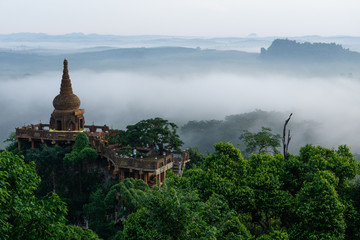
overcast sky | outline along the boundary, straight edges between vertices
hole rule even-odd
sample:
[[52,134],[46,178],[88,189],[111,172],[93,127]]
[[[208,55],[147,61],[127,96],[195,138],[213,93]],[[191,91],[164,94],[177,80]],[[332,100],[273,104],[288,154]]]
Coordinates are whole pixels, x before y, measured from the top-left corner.
[[0,33],[37,32],[52,34],[62,34],[75,32],[126,35],[152,35],[203,36],[207,37],[220,36],[237,36],[242,37],[254,33],[260,36],[285,36],[318,35],[326,36],[343,35],[360,36],[360,2],[356,0],[30,0],[0,0]]

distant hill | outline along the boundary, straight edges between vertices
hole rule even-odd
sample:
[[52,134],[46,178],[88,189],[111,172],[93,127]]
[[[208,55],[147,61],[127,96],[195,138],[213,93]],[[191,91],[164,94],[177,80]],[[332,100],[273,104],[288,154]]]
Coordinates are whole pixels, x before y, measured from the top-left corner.
[[[69,60],[72,71],[77,70],[89,69],[93,71],[117,71],[138,72],[164,76],[178,74],[189,74],[219,71],[224,72],[247,74],[275,73],[294,74],[306,76],[351,76],[360,80],[360,71],[358,67],[360,62],[360,53],[354,52],[344,48],[340,44],[330,43],[300,43],[293,40],[284,40],[278,39],[273,41],[268,49],[262,49],[261,54],[236,50],[224,50],[195,47],[138,47],[120,48],[109,45],[87,45],[81,39],[88,38],[94,40],[106,36],[75,34],[64,35],[60,37],[38,34],[14,34],[12,35],[0,35],[0,78],[0,82],[7,77],[19,77],[32,75],[47,71],[59,71],[59,67],[66,56]],[[26,46],[15,48],[1,48],[6,38],[10,41],[32,39],[37,47],[33,48]],[[47,45],[51,39],[58,42],[54,45]],[[64,44],[63,48],[47,48],[58,46],[59,43]],[[73,45],[68,45],[70,39],[74,39]],[[163,37],[174,44],[178,43],[171,40]],[[224,42],[231,41],[229,37]],[[256,37],[251,42],[257,42]],[[109,36],[110,40],[116,36]],[[192,38],[189,42],[195,42]],[[216,41],[222,40],[218,37]],[[64,41],[67,37],[69,41]],[[147,35],[146,39],[151,38]]]
[[262,48],[260,55],[261,59],[269,60],[288,61],[303,61],[305,60],[309,62],[329,62],[352,61],[360,61],[360,53],[351,51],[342,47],[343,46],[338,44],[332,43],[311,43],[307,42],[301,43],[294,40],[282,39],[275,39],[272,43],[268,49]]
[[115,70],[122,71],[141,71],[162,73],[175,71],[188,72],[198,72],[218,69],[221,70],[244,68],[249,65],[254,65],[257,60],[258,54],[229,50],[225,51],[195,48],[173,47],[159,47],[155,48],[124,48],[105,50],[96,50],[90,49],[87,51],[76,53],[59,53],[50,55],[46,55],[24,51],[0,51],[0,75],[9,75],[14,74],[18,75],[35,74],[44,71],[57,71],[65,56],[69,59],[72,70],[85,69],[89,69],[97,71]]

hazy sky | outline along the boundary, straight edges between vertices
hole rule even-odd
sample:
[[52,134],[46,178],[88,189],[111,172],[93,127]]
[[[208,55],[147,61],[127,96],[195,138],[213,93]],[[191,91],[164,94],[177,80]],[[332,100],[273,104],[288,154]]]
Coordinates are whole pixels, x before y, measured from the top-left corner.
[[246,36],[252,33],[256,33],[260,36],[282,36],[321,35],[325,36],[336,35],[345,35],[360,36],[360,28],[358,24],[360,20],[360,2],[355,0],[222,0],[74,0],[0,0],[0,33],[33,32],[41,32],[51,34],[60,34],[76,32],[124,35],[148,35],[152,34],[161,35],[206,36]]

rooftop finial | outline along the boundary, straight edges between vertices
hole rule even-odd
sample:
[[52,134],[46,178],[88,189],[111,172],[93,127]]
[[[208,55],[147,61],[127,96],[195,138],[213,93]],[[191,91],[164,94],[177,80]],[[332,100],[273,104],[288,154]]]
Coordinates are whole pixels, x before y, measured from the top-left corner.
[[60,92],[62,94],[73,94],[72,87],[71,88],[71,83],[68,70],[68,62],[66,58],[64,60],[64,66],[62,80]]
[[68,72],[68,62],[66,58],[64,60],[64,65],[63,76],[61,82],[60,90],[60,94],[55,97],[53,101],[53,104],[56,110],[71,110],[78,109],[80,105],[80,101],[78,97],[74,94],[73,93],[71,82]]
[[64,79],[69,79],[68,66],[68,62],[66,58],[64,60],[63,78]]

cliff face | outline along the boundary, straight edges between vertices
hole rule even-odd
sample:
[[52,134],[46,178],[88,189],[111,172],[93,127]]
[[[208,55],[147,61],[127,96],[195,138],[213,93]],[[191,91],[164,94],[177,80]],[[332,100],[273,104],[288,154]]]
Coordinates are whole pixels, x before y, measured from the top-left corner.
[[333,43],[310,43],[308,42],[300,43],[293,40],[283,39],[277,39],[272,42],[271,46],[267,49],[263,48],[261,50],[260,58],[268,60],[293,61],[300,61],[304,60],[309,61],[321,61],[325,62],[332,61],[360,61],[360,53],[353,52],[348,49],[343,48],[341,45]]

